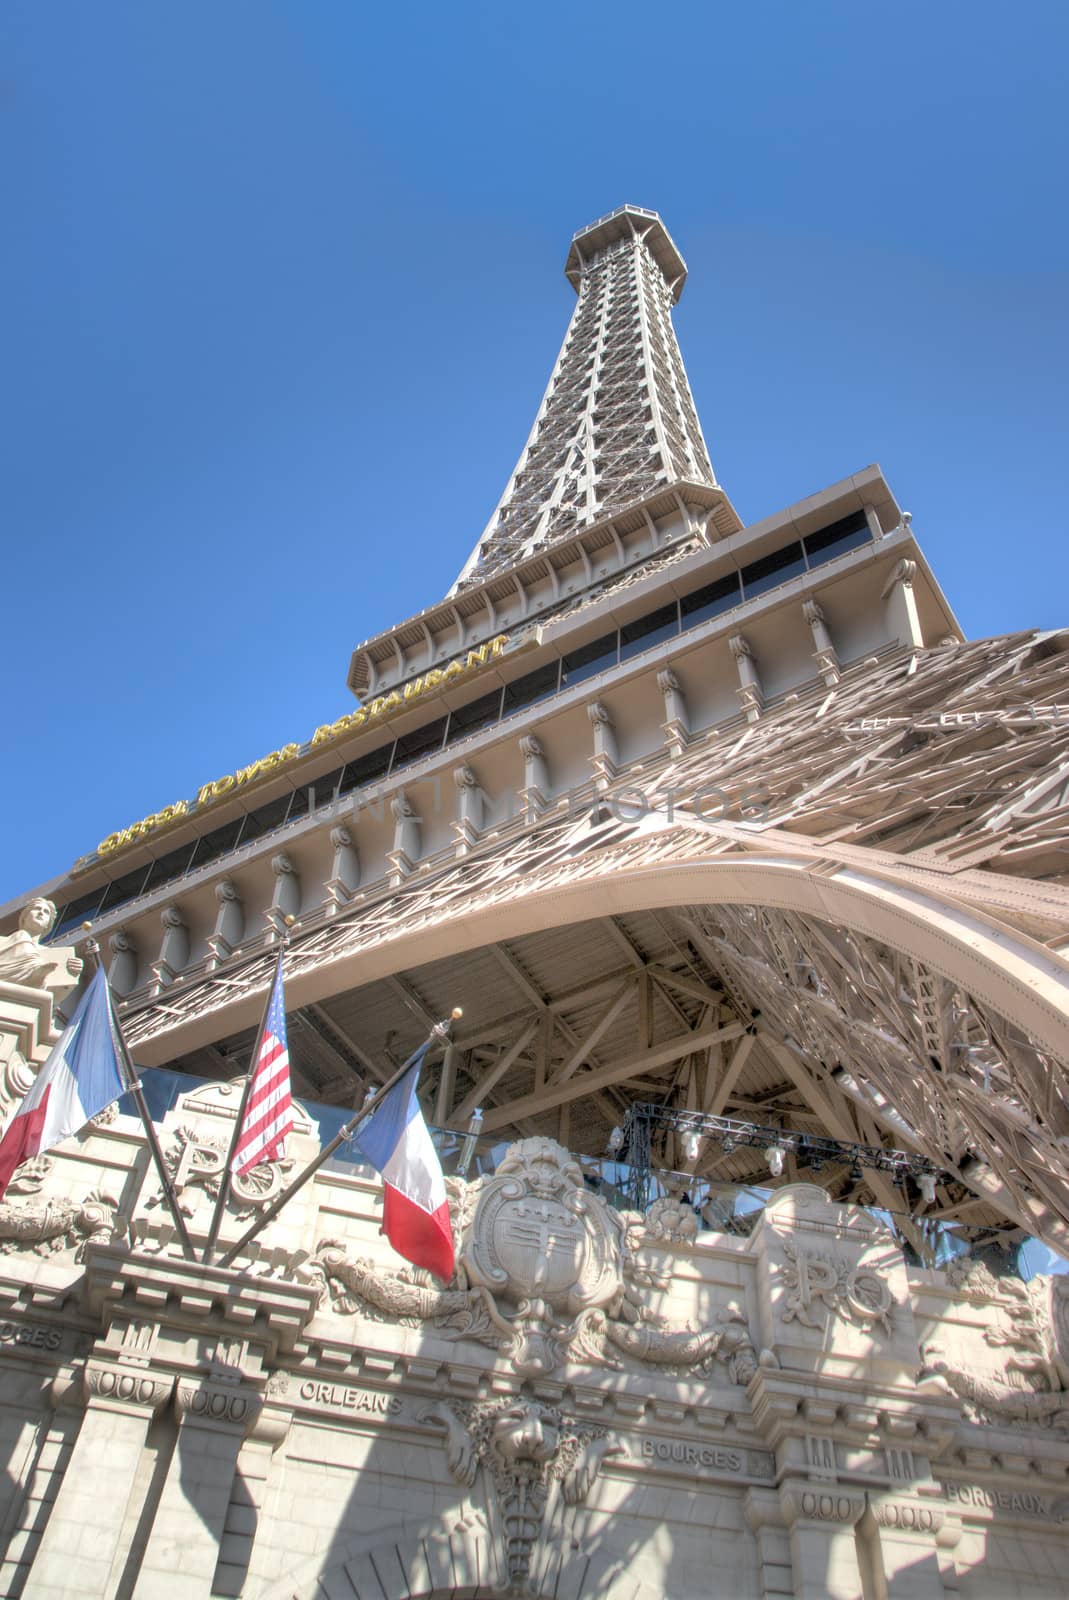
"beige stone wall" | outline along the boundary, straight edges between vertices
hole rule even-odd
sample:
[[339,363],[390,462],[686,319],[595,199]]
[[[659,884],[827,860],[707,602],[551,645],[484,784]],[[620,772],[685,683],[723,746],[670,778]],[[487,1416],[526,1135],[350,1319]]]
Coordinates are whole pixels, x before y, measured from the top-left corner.
[[[626,1228],[577,1185],[559,1148],[512,1147],[512,1182],[548,1230],[536,1252],[550,1261],[542,1313],[521,1293],[531,1264],[508,1217],[516,1198],[483,1185],[453,1195],[464,1274],[444,1301],[431,1281],[407,1270],[379,1234],[380,1187],[365,1171],[332,1164],[307,1186],[236,1272],[183,1261],[137,1124],[119,1117],[24,1170],[0,1208],[0,1595],[28,1597],[257,1597],[504,1595],[511,1580],[535,1595],[744,1599],[777,1596],[1000,1600],[1061,1595],[1069,1559],[1069,1398],[1060,1387],[1065,1301],[1047,1279],[1026,1290],[971,1275],[908,1271],[891,1238],[865,1214],[837,1207],[808,1184],[780,1189],[750,1240],[713,1235],[652,1238],[637,1217]],[[211,1219],[214,1156],[231,1129],[237,1097],[214,1086],[186,1097],[162,1128],[194,1240],[203,1245]],[[273,1171],[229,1208],[222,1239],[234,1240],[286,1174]],[[484,1291],[477,1280],[489,1261],[500,1261],[507,1281]],[[317,1148],[307,1128],[289,1151],[298,1164]]]

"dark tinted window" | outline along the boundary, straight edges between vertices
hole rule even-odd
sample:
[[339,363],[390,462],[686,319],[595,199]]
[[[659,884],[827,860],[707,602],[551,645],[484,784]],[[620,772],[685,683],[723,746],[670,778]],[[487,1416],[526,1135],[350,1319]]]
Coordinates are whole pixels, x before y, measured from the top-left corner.
[[447,718],[443,717],[430,724],[398,739],[395,746],[392,770],[411,763],[440,748],[443,742]]
[[684,629],[693,627],[740,604],[740,580],[737,572],[733,572],[684,597],[681,602],[682,624]]
[[501,704],[501,689],[496,689],[492,692],[450,713],[447,742],[452,742],[491,724],[499,720]]
[[310,800],[310,788],[302,787],[293,793],[287,818],[289,822],[308,813]]
[[52,941],[57,940],[60,935],[80,925],[83,921],[92,919],[97,911],[106,886],[99,887],[74,901],[60,911],[56,924],[49,937]]
[[247,843],[282,825],[286,820],[292,797],[291,791],[274,800],[258,807],[248,815],[242,838],[243,843]]
[[131,899],[141,893],[149,870],[147,865],[143,864],[110,884],[105,891],[100,908],[102,914]]
[[339,768],[331,771],[314,780],[315,805],[322,805],[333,798],[343,774],[343,769]]
[[182,876],[188,869],[195,844],[191,841],[179,848],[165,854],[152,863],[147,876],[143,892],[147,892],[163,884]]
[[236,847],[245,819],[243,815],[202,837],[197,843],[194,853],[192,864],[193,868],[200,868]]
[[672,603],[624,625],[620,631],[620,660],[624,661],[663,640],[674,636],[679,630],[678,609],[676,603]]
[[560,661],[554,660],[513,681],[505,686],[503,702],[503,715],[507,716],[556,693],[558,687],[560,671]]
[[749,564],[742,569],[742,580],[744,595],[748,599],[765,592],[804,572],[805,564],[801,543],[795,542],[782,549]]
[[[343,769],[338,794],[345,794],[355,789],[376,781],[386,775],[389,769],[393,746],[391,742],[352,761]],[[319,785],[317,780],[316,790],[317,802],[320,802]]]
[[840,520],[816,533],[805,537],[804,542],[810,566],[819,565],[871,540],[871,533],[864,511]]
[[617,635],[615,631],[566,654],[563,658],[561,681],[562,685],[574,685],[617,664]]

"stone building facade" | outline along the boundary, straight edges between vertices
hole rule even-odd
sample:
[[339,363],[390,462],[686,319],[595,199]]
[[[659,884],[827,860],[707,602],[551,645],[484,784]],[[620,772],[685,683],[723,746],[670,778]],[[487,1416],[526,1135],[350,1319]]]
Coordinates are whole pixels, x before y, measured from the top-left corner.
[[[328,1162],[232,1271],[182,1258],[138,1120],[118,1114],[22,1169],[0,1210],[0,1446],[4,1457],[2,1594],[43,1600],[77,1596],[400,1600],[436,1596],[770,1597],[1001,1600],[1062,1594],[1069,1533],[1069,1302],[1064,1277],[998,1281],[975,1263],[951,1273],[908,1268],[895,1238],[873,1217],[802,1181],[779,1188],[748,1238],[700,1230],[692,1209],[664,1199],[643,1214],[617,1211],[586,1185],[572,1155],[544,1136],[512,1143],[491,1175],[449,1181],[460,1272],[447,1289],[394,1255],[380,1234],[381,1185],[368,1168]],[[160,1133],[195,1244],[204,1244],[239,1095],[226,1083],[193,1089],[165,1116]],[[48,992],[1,984],[0,1015],[6,1082],[43,1055],[51,1033]],[[222,1241],[233,1240],[288,1175],[272,1164],[237,1185]],[[286,1161],[307,1161],[319,1145],[302,1116]]]
[[[872,465],[745,526],[713,471],[671,324],[686,266],[657,213],[625,205],[574,235],[565,268],[578,299],[549,386],[505,493],[448,595],[351,652],[352,711],[112,831],[53,880],[0,909],[0,1115],[25,1094],[100,951],[137,1069],[171,1085],[158,1130],[196,1251],[183,1252],[139,1123],[119,1111],[18,1171],[0,1207],[0,1598],[352,1600],[823,1598],[838,1600],[1040,1600],[1064,1593],[1069,1562],[1069,1304],[1065,1278],[1010,1271],[1029,1240],[1069,1258],[1069,631],[1048,629],[967,643],[881,468]],[[319,1150],[329,1118],[344,1120],[457,1007],[464,1018],[425,1054],[423,1112],[454,1150],[483,1128],[475,1166],[449,1178],[459,1269],[447,1286],[405,1267],[380,1237],[381,1187],[367,1168],[329,1161],[228,1268],[202,1259],[249,1055],[283,940],[293,1089],[305,1108],[284,1158],[235,1185],[222,1218],[225,1250]],[[764,1201],[746,1220],[731,1209],[741,1188]],[[613,1191],[626,1148],[633,1189]]]

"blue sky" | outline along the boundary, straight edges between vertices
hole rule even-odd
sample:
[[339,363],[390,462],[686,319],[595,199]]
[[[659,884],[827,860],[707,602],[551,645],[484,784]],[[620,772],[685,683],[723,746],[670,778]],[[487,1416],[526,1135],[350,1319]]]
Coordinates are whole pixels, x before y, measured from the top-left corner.
[[0,496],[4,531],[5,783],[0,900],[59,872],[101,837],[347,709],[345,674],[352,645],[443,594],[490,514],[527,432],[574,302],[561,271],[570,232],[625,200],[660,210],[691,268],[676,323],[714,463],[743,518],[752,521],[875,460],[881,461],[969,635],[1067,623],[1064,495],[1067,241],[1064,64],[1069,24],[1063,5],[677,4],[661,11],[625,0],[539,7],[245,3],[85,4],[8,0],[0,15],[3,355]]

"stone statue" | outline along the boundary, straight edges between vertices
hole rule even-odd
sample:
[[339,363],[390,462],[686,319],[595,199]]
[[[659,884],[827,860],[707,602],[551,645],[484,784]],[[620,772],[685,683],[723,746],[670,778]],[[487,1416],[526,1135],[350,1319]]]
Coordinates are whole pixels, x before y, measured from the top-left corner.
[[44,947],[40,941],[52,930],[56,917],[56,909],[52,902],[42,897],[35,897],[20,912],[18,931],[0,938],[0,981],[49,990],[56,999],[67,993],[78,980],[83,964],[70,946]]

